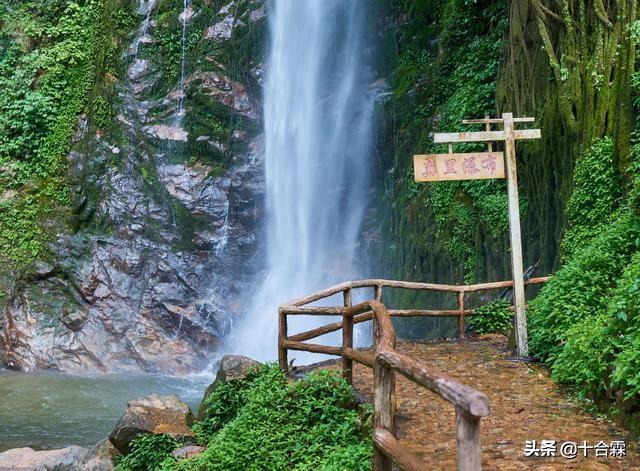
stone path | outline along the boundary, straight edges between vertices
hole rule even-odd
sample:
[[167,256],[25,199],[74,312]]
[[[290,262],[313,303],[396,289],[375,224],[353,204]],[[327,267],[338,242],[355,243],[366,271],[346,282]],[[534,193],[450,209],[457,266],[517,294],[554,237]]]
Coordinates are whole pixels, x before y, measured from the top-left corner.
[[[626,432],[607,419],[598,418],[584,411],[562,391],[541,366],[512,360],[506,348],[506,339],[501,336],[491,336],[481,339],[462,342],[426,343],[398,343],[398,349],[427,365],[445,372],[451,377],[487,394],[491,402],[492,412],[490,416],[482,420],[481,434],[483,447],[482,463],[483,469],[504,471],[517,470],[640,470],[640,458],[637,447],[630,440]],[[400,439],[424,459],[433,470],[455,470],[455,413],[453,407],[429,391],[398,375],[396,390],[398,402],[397,421]],[[592,446],[602,441],[607,444],[619,439],[626,441],[626,456],[621,458],[595,458],[593,449],[588,450],[589,456],[585,458],[581,449],[577,458],[569,459],[559,457],[559,446],[568,440],[581,446],[585,440]],[[554,458],[523,456],[526,440],[555,440],[558,447],[558,456]],[[368,399],[372,398],[372,371],[361,365],[354,367],[354,386]]]

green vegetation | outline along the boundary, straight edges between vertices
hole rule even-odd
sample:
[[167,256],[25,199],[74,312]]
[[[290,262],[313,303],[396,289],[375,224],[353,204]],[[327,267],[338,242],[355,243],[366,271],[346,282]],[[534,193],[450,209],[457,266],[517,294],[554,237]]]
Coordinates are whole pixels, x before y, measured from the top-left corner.
[[[116,87],[126,74],[124,52],[142,18],[135,10],[135,3],[123,0],[55,0],[16,2],[0,0],[0,86],[5,92],[0,99],[0,257],[18,272],[34,260],[48,257],[47,244],[68,225],[73,231],[90,222],[100,192],[89,175],[86,181],[78,182],[78,176],[67,173],[67,156],[71,148],[90,155],[102,152],[90,141],[95,132],[122,149],[122,130],[115,120],[120,104]],[[197,13],[189,24],[185,46],[187,74],[191,74],[196,64],[198,71],[214,71],[240,81],[255,93],[259,87],[249,69],[258,66],[263,51],[264,21],[249,22],[251,2],[239,2],[235,14],[244,26],[235,29],[231,40],[224,44],[204,37],[204,29],[225,17],[218,14],[221,4],[195,0],[192,6]],[[172,160],[204,163],[212,167],[211,175],[219,175],[227,168],[231,156],[244,150],[245,143],[232,141],[232,129],[242,129],[250,136],[257,131],[255,124],[231,111],[203,89],[200,80],[193,80],[186,88],[189,109],[183,126],[193,136],[211,136],[229,151],[214,149],[208,142],[192,140],[170,153]],[[152,71],[158,78],[142,98],[151,100],[163,97],[174,89],[179,78],[182,52],[182,27],[178,16],[184,6],[182,0],[162,0],[152,12],[158,25],[153,28],[154,41],[140,47],[139,59],[149,59]],[[148,174],[146,192],[159,193],[153,160],[140,159],[141,172]],[[81,116],[87,118],[87,137],[72,144]],[[110,155],[111,160],[102,164],[92,160],[89,171],[119,164],[120,159]],[[82,184],[82,199],[71,194],[70,187]],[[152,111],[160,121],[166,117],[166,111],[157,106]],[[109,231],[100,220],[87,229]]]
[[218,432],[239,413],[242,408],[246,405],[248,398],[248,391],[260,374],[265,372],[266,368],[261,369],[255,368],[247,374],[244,378],[229,381],[221,384],[208,396],[204,399],[205,413],[205,417],[194,425],[193,429],[200,444],[206,445],[211,439]]
[[[522,0],[507,2],[483,0],[444,0],[429,2],[404,0],[389,7],[403,19],[394,34],[399,54],[393,70],[394,95],[385,111],[394,128],[387,129],[387,144],[380,168],[392,168],[392,172],[381,176],[389,207],[383,229],[391,244],[385,247],[385,268],[389,276],[443,282],[505,279],[510,277],[503,181],[420,184],[413,183],[411,154],[445,150],[431,143],[430,132],[462,130],[460,119],[511,111],[517,116],[535,116],[543,134],[540,141],[518,143],[518,167],[523,225],[525,266],[539,259],[544,273],[557,272],[530,307],[530,351],[549,366],[556,380],[579,387],[582,395],[615,407],[630,417],[640,411],[639,339],[638,308],[640,233],[640,146],[632,147],[640,134],[637,118],[640,107],[640,76],[634,50],[640,36],[636,2],[561,2]],[[489,306],[478,309],[484,314],[469,318],[469,324],[479,333],[505,329],[511,317],[504,309]],[[391,304],[429,304],[454,308],[452,299],[411,298],[405,294],[388,297]],[[418,331],[435,336],[453,333],[454,325],[429,324],[431,329],[416,327],[413,319],[397,330]],[[454,150],[467,151],[472,148],[461,145]]]
[[[526,266],[540,259],[544,271],[557,273],[530,306],[530,351],[549,366],[556,380],[578,387],[582,395],[606,407],[613,405],[627,417],[638,417],[640,409],[640,331],[638,291],[640,287],[640,148],[636,143],[639,135],[640,73],[634,50],[640,37],[637,2],[563,2],[516,0],[512,2],[448,0],[432,2],[406,1],[393,4],[403,20],[395,33],[399,56],[394,71],[394,96],[387,108],[394,131],[388,130],[388,146],[396,155],[381,168],[392,168],[391,176],[384,175],[384,190],[392,192],[384,230],[392,247],[385,247],[386,271],[394,277],[447,282],[509,278],[508,246],[504,237],[507,227],[504,191],[501,182],[417,184],[412,181],[411,154],[444,150],[432,144],[429,132],[462,130],[460,119],[511,111],[517,116],[535,116],[543,137],[539,142],[518,143],[518,167]],[[499,323],[511,319],[507,312],[487,305],[468,321],[477,332],[500,330]],[[425,300],[398,296],[390,300],[405,307],[412,301],[424,304]],[[455,150],[468,151],[470,147],[458,146]]]
[[[446,0],[431,2],[405,0],[393,3],[388,7],[403,20],[396,33],[397,61],[392,72],[393,98],[386,104],[387,140],[380,167],[392,170],[381,176],[382,228],[389,242],[379,256],[385,276],[398,279],[410,279],[437,282],[470,282],[491,279],[501,279],[508,263],[493,255],[505,251],[508,229],[506,190],[503,180],[465,181],[418,184],[414,182],[412,154],[447,151],[445,147],[433,144],[430,132],[460,131],[460,119],[495,114],[496,84],[503,47],[504,36],[508,26],[508,9],[505,2],[489,1]],[[454,335],[455,323],[453,319],[404,319],[396,323],[399,336],[413,338],[434,338]],[[424,306],[454,308],[454,299],[405,291],[392,293],[386,299],[390,304],[404,308]],[[461,144],[453,148],[458,152],[482,149],[476,146]],[[523,199],[521,209],[526,212],[527,204]],[[465,126],[469,130],[479,130],[473,126]]]
[[638,339],[640,334],[638,293],[640,288],[640,216],[621,209],[612,219],[585,247],[579,248],[530,305],[530,349],[549,366],[555,378],[560,381],[578,386],[582,394],[599,401],[616,401],[618,407],[631,412],[640,406],[640,371],[637,367],[640,354]]
[[160,434],[156,435],[150,434],[141,434],[131,441],[131,452],[125,456],[120,457],[117,462],[116,471],[138,471],[157,470],[170,456],[171,452],[182,445],[182,443],[165,434]]
[[[550,58],[550,67],[561,74],[555,85],[564,98],[553,104],[544,104],[564,121],[565,129],[551,128],[551,138],[559,142],[558,132],[569,132],[576,137],[570,155],[577,155],[572,175],[572,186],[565,208],[566,224],[561,244],[562,264],[554,277],[530,305],[530,352],[546,363],[557,380],[576,387],[581,397],[589,398],[601,407],[615,411],[633,427],[637,427],[640,407],[639,339],[640,333],[638,294],[640,286],[640,214],[638,207],[640,147],[629,147],[632,140],[631,128],[639,110],[637,83],[638,73],[632,46],[639,39],[635,8],[629,11],[627,2],[619,2],[614,8],[614,26],[608,31],[596,26],[603,18],[585,15],[576,19],[566,16],[566,27],[579,24],[581,31],[593,31],[593,42],[566,40],[574,60],[568,61],[546,48]],[[597,37],[606,37],[615,47],[599,51]],[[562,100],[582,93],[571,111]],[[570,38],[577,34],[575,29],[570,29]],[[613,79],[602,82],[602,74]]]
[[[387,221],[397,241],[388,252],[388,259],[394,261],[396,277],[429,278],[439,277],[474,280],[482,269],[477,228],[482,227],[500,244],[508,225],[504,182],[498,180],[417,184],[413,181],[412,154],[446,150],[442,146],[434,145],[430,136],[431,131],[459,131],[461,119],[494,113],[496,82],[502,49],[502,40],[506,27],[506,5],[501,2],[452,0],[437,2],[398,2],[393,9],[409,16],[399,32],[399,58],[393,75],[394,97],[387,111],[397,119],[395,140],[397,144],[393,180],[393,220]],[[470,145],[458,145],[455,150],[460,152],[474,150]],[[451,260],[444,265],[435,261],[443,255]]]
[[0,180],[0,195],[6,195],[0,202],[0,252],[16,263],[25,262],[39,254],[47,237],[41,226],[42,216],[69,202],[68,192],[61,172],[76,124],[78,114],[84,109],[95,75],[95,59],[101,38],[103,6],[101,1],[70,2],[53,0],[45,2],[3,2],[0,7],[2,11],[0,61],[0,87],[5,91],[0,97],[0,166],[10,178]]
[[[169,454],[178,444],[167,438],[146,438],[136,442],[136,448],[118,463],[118,471],[151,470],[203,470],[238,471],[250,469],[288,470],[370,470],[372,451],[370,420],[372,411],[370,406],[357,406],[353,390],[337,372],[321,371],[311,373],[304,379],[290,383],[276,365],[263,365],[241,380],[233,380],[218,387],[206,400],[207,411],[205,419],[194,425],[199,442],[207,447],[206,451],[191,459],[177,461]],[[146,462],[147,468],[134,467]]]
[[509,302],[503,299],[498,299],[473,310],[475,314],[467,318],[467,324],[473,331],[479,335],[491,333],[501,333],[507,335],[513,324],[513,313],[509,311]]
[[562,247],[565,258],[582,248],[607,224],[611,217],[620,197],[621,184],[619,176],[613,163],[613,140],[607,137],[593,142],[586,152],[577,160],[574,172],[574,188],[568,201],[566,210],[567,222],[567,228],[562,241]]
[[[106,33],[113,24],[115,29],[131,27],[131,12],[117,0],[87,0],[70,2],[61,0],[10,2],[0,1],[0,87],[4,92],[0,99],[0,254],[19,268],[43,253],[45,244],[55,232],[50,226],[62,224],[71,202],[65,173],[66,159],[78,121],[78,116],[86,110],[104,55],[111,68],[115,59],[114,38],[106,39]],[[111,104],[101,95],[92,99],[96,125],[107,126],[111,115]],[[119,34],[126,35],[128,31],[121,30]]]
[[[548,365],[557,380],[578,387],[582,395],[631,415],[640,412],[640,155],[638,115],[640,108],[640,75],[635,55],[640,29],[635,1],[595,2],[532,0],[388,0],[382,3],[396,23],[384,59],[393,92],[383,109],[378,185],[384,252],[380,272],[389,277],[451,283],[509,278],[508,227],[504,180],[417,184],[413,181],[412,154],[445,150],[432,143],[431,132],[461,130],[460,119],[507,111],[536,117],[543,136],[541,142],[517,144],[526,266],[539,258],[544,271],[556,274],[529,308],[531,353]],[[115,84],[124,77],[123,48],[140,22],[132,3],[122,0],[0,1],[0,201],[0,260],[4,287],[36,258],[47,258],[46,244],[66,225],[73,207],[66,161],[80,117],[86,113],[89,133],[113,137],[118,131],[113,118],[119,113]],[[317,373],[298,383],[288,383],[275,367],[266,367],[243,380],[222,385],[207,399],[208,415],[193,428],[199,441],[209,447],[201,457],[177,463],[168,454],[178,443],[166,436],[140,437],[134,444],[134,452],[121,460],[118,469],[212,469],[259,468],[267,462],[270,469],[358,469],[368,462],[371,450],[365,414],[355,406],[351,389],[331,373]],[[265,21],[250,22],[251,2],[237,2],[232,13],[241,22],[227,42],[205,39],[204,31],[230,13],[219,13],[221,2],[196,1],[185,44],[187,74],[202,73],[185,84],[187,113],[182,125],[191,137],[187,143],[170,143],[169,162],[208,165],[210,177],[220,175],[246,144],[232,138],[234,129],[255,136],[258,125],[220,102],[215,84],[222,75],[243,85],[253,97],[259,94],[258,76],[264,47]],[[151,74],[162,73],[139,97],[153,104],[174,90],[180,75],[182,54],[181,0],[163,0],[157,3],[153,39],[140,49],[140,58],[149,60]],[[478,333],[506,332],[512,318],[502,301],[479,308],[468,324]],[[139,168],[145,194],[159,200],[166,196],[157,176],[154,143],[142,141]],[[403,307],[454,307],[454,298],[393,291],[385,301]],[[421,337],[453,334],[454,322],[398,321],[398,334]],[[173,201],[174,221],[183,233],[177,249],[190,247],[195,226],[208,223]],[[152,105],[149,116],[161,123],[173,110]],[[482,148],[459,144],[454,150],[462,152]],[[100,190],[83,188],[91,199]],[[0,306],[8,298],[0,289]]]

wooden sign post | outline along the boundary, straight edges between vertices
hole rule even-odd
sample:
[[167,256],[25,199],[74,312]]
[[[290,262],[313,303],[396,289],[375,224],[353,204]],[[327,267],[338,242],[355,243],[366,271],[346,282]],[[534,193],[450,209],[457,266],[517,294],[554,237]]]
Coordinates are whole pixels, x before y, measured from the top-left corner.
[[[534,122],[536,118],[513,118],[512,113],[503,113],[501,118],[491,118],[463,120],[463,124],[485,124],[485,131],[453,133],[434,133],[434,143],[449,143],[449,154],[414,155],[414,179],[419,182],[497,178],[507,178],[507,183],[512,269],[514,285],[515,315],[515,331],[516,347],[518,356],[528,356],[528,350],[522,249],[516,163],[515,141],[521,139],[536,139],[542,137],[539,129],[514,130],[514,123],[527,122]],[[488,142],[488,152],[453,154],[453,142]],[[493,152],[492,142],[504,141],[504,152]],[[503,131],[491,131],[491,124],[503,124]]]

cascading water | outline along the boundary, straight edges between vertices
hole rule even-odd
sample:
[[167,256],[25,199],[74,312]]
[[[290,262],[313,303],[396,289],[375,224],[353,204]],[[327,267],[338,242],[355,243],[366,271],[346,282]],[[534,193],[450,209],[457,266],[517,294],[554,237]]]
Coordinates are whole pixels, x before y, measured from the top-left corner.
[[151,14],[155,6],[156,0],[147,0],[149,1],[140,0],[138,7],[139,12],[145,15],[144,20],[139,28],[139,32],[129,49],[129,54],[137,58],[140,44],[149,40],[147,34],[151,21]]
[[[358,276],[358,267],[355,258],[366,204],[371,162],[374,91],[370,90],[371,68],[366,56],[372,47],[367,34],[367,11],[372,7],[365,0],[274,0],[269,11],[270,41],[264,99],[267,212],[267,273],[256,293],[248,313],[233,339],[234,349],[259,359],[274,359],[276,350],[277,324],[277,306],[294,297],[306,294],[330,284]],[[316,326],[318,319],[302,320],[290,327],[293,331]]]
[[182,26],[181,45],[181,72],[179,86],[178,111],[177,116],[178,123],[184,115],[184,88],[185,66],[187,31],[187,25],[193,15],[193,11],[189,0],[183,0],[183,12],[178,16]]

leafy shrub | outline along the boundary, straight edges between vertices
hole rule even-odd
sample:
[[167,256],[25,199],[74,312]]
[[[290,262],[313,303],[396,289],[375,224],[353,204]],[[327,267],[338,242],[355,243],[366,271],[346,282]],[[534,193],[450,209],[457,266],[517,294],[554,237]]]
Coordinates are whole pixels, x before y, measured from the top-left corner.
[[612,222],[596,235],[590,243],[575,253],[547,284],[530,304],[529,314],[530,344],[531,352],[549,363],[552,368],[557,356],[563,349],[572,325],[606,310],[612,293],[622,272],[634,253],[640,249],[640,218],[627,211],[620,210],[613,218]]
[[546,362],[557,380],[578,386],[582,395],[612,400],[616,399],[617,391],[622,391],[628,399],[634,398],[627,406],[637,408],[640,389],[640,313],[640,217],[627,210],[620,210],[612,217],[612,221],[593,237],[591,242],[576,250],[572,256],[531,303],[529,311],[530,351]]
[[607,387],[606,372],[611,360],[610,355],[611,338],[607,336],[605,327],[609,319],[606,311],[600,311],[584,318],[568,328],[566,335],[566,341],[554,360],[552,368],[554,378],[560,382],[577,385],[582,396],[599,396],[606,393]]
[[156,471],[163,463],[167,464],[171,461],[176,461],[169,454],[182,444],[168,435],[164,434],[155,435],[151,434],[141,434],[134,439],[131,443],[131,452],[118,460],[116,468],[116,471]]
[[369,421],[371,407],[357,408],[353,390],[336,372],[322,371],[311,373],[307,378],[291,383],[275,365],[269,365],[260,369],[253,379],[225,390],[214,397],[215,392],[208,399],[210,409],[224,402],[223,396],[231,399],[227,411],[211,422],[214,426],[208,430],[216,429],[224,420],[231,419],[210,435],[207,451],[191,459],[175,462],[171,459],[166,460],[159,469],[168,470],[213,470],[228,471],[253,469],[286,470],[370,470],[372,449]]
[[569,256],[577,249],[582,247],[598,232],[597,228],[607,223],[620,196],[620,183],[612,157],[613,147],[613,140],[609,137],[595,140],[586,152],[581,155],[576,162],[573,179],[574,183],[574,188],[567,204],[566,212],[568,223],[568,228],[562,240],[562,249],[565,257]]
[[110,125],[111,121],[112,114],[111,105],[103,96],[99,95],[93,100],[93,104],[92,113],[93,119],[96,126],[103,129],[108,127]]
[[509,303],[503,299],[498,299],[478,308],[474,309],[474,315],[470,316],[467,322],[474,332],[480,335],[491,333],[501,333],[506,334],[512,328],[513,320],[513,313],[509,311]]
[[4,203],[0,211],[0,253],[18,264],[24,264],[41,252],[47,237],[46,232],[41,230],[43,216],[49,214],[57,207],[68,204],[69,194],[63,176],[64,157],[70,146],[78,115],[85,109],[89,91],[94,82],[96,68],[95,59],[102,44],[104,3],[98,0],[71,2],[59,0],[48,0],[44,2],[11,2],[3,6],[0,27],[0,86],[3,91],[0,98],[0,174],[10,169],[11,179],[0,179],[0,195],[8,190],[16,190],[15,196]]
[[209,395],[204,399],[205,413],[205,418],[196,423],[193,429],[200,444],[206,445],[213,435],[234,418],[246,403],[248,390],[255,380],[268,366],[262,366],[254,369],[247,374],[244,378],[232,380],[221,384]]
[[612,343],[612,353],[616,355],[613,365],[613,370],[611,386],[622,391],[626,399],[640,397],[640,251],[634,257],[626,268],[610,303],[608,312],[611,320],[606,332]]
[[569,328],[566,335],[566,342],[553,364],[554,376],[560,381],[578,385],[582,395],[588,395],[598,398],[616,399],[616,391],[622,391],[625,399],[635,399],[628,406],[637,407],[640,394],[640,252],[636,252],[625,269],[615,288],[607,298],[606,309],[587,317]]

